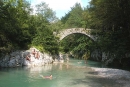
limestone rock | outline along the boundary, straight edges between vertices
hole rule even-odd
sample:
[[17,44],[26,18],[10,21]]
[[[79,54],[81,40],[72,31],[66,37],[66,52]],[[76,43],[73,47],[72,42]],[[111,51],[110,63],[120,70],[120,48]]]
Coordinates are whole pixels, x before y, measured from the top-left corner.
[[[42,66],[46,64],[49,64],[53,62],[52,56],[49,55],[45,53],[44,54],[40,52],[40,51],[35,48],[30,48],[29,50],[21,51],[17,51],[13,52],[8,55],[4,55],[6,56],[0,60],[0,67],[10,67],[25,66]],[[31,52],[35,49],[36,54],[34,54]]]

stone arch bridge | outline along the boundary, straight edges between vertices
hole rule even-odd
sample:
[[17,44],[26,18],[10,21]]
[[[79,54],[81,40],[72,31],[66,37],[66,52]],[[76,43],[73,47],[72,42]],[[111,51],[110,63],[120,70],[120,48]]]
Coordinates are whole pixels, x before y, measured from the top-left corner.
[[78,28],[70,28],[72,29],[67,29],[61,30],[57,35],[55,32],[56,36],[58,36],[60,39],[61,40],[67,36],[71,34],[78,33],[84,34],[93,40],[96,41],[97,37],[98,36],[94,35],[90,34],[94,31],[96,31],[92,29]]

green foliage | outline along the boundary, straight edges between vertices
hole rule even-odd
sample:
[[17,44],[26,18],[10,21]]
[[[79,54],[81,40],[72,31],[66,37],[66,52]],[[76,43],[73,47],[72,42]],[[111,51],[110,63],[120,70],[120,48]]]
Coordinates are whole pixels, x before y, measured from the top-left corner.
[[[53,32],[53,31],[58,29],[57,28],[55,25],[54,22],[55,24],[54,20],[52,20],[53,16],[54,15],[55,15],[52,10],[49,10],[51,9],[47,7],[49,6],[44,3],[42,3],[38,5],[37,6],[38,11],[37,9],[37,15],[35,17],[35,23],[36,21],[35,26],[36,30],[36,34],[32,41],[32,45],[39,46],[39,45],[43,47],[43,50],[51,54],[57,54],[58,52],[58,41],[56,37],[54,37]],[[53,21],[54,23],[52,23]]]
[[[90,52],[95,49],[95,44],[92,44],[94,43],[90,40],[91,39],[85,36],[86,35],[78,34],[73,34],[71,35],[70,35],[65,38],[61,41],[61,45],[60,50],[66,53],[69,52],[73,53],[75,56],[76,57],[81,59],[84,55],[84,59],[87,59],[89,54],[90,57]],[[92,17],[89,12],[88,8],[84,8],[84,10],[79,3],[76,3],[67,14],[63,17],[61,19],[62,24],[64,24],[64,28],[78,28],[82,27],[87,28],[91,28],[92,26]]]
[[58,19],[55,14],[56,14],[52,9],[48,7],[48,5],[44,2],[41,3],[37,5],[36,4],[37,11],[36,9],[36,14],[40,14],[44,16],[49,22],[54,22]]
[[[51,54],[57,54],[58,52],[58,43],[54,36],[53,36],[51,31],[47,29],[44,29],[44,32],[38,32],[38,33],[34,39],[33,41],[33,45],[39,46],[40,44],[43,48],[43,50]],[[46,31],[46,32],[45,33],[45,31]]]
[[87,60],[88,56],[87,57],[87,58],[84,56],[89,54],[90,54],[90,53],[93,49],[93,45],[91,45],[95,43],[89,38],[85,35],[79,34],[73,34],[71,35],[70,35],[65,38],[61,41],[61,47],[62,49],[61,50],[66,53],[70,52],[74,54],[72,55],[75,55],[75,58],[80,58],[81,60],[83,56],[85,60],[86,58]]
[[64,28],[64,24],[59,20],[55,21],[57,22],[51,23],[50,27],[51,26],[53,32],[55,32],[55,34],[56,34]]
[[66,25],[64,25],[65,27],[66,28],[71,28],[78,27],[82,27],[83,23],[82,25],[83,18],[82,17],[83,10],[80,4],[78,3],[77,3],[74,5],[75,6],[70,9],[72,10],[68,12],[65,16],[61,18],[61,22]]
[[10,52],[10,51],[15,49],[22,48],[26,47],[28,43],[30,43],[29,37],[30,38],[28,27],[29,27],[28,24],[28,19],[27,21],[30,10],[31,12],[30,5],[24,0],[7,0],[9,1],[2,0],[4,1],[0,1],[0,16],[1,14],[0,22],[0,26],[1,24],[0,29],[1,34],[0,37],[0,42],[1,42],[0,46],[2,53],[5,49],[5,52]]
[[98,44],[101,48],[102,51],[107,53],[108,52],[115,55],[115,58],[123,58],[128,57],[125,55],[130,53],[130,45],[127,44],[130,43],[130,26],[129,28],[130,22],[130,10],[129,12],[130,6],[130,1],[128,0],[96,0],[91,0],[91,4],[89,9],[90,13],[93,18],[92,17],[93,23],[92,21],[93,26],[101,31],[98,36],[100,36],[100,38],[98,42]]
[[[31,15],[32,9],[30,8],[30,4],[24,0],[2,0],[0,2],[0,17],[1,15],[0,22],[0,43],[0,52],[2,53],[6,53],[12,51],[16,49],[26,49],[31,46],[34,46],[40,50],[44,50],[50,53],[57,53],[58,49],[58,45],[57,38],[56,39],[53,35],[52,23],[51,25],[52,21],[54,23],[57,19],[55,16],[55,12],[52,11],[52,9],[50,9],[46,3],[42,3],[38,5],[37,4],[37,8],[40,8],[38,12],[37,10],[37,15]],[[48,39],[49,37],[49,41]]]

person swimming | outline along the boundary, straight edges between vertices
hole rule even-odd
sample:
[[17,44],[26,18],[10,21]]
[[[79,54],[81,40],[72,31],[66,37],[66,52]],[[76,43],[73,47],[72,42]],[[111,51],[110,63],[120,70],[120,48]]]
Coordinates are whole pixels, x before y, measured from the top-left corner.
[[48,79],[52,79],[52,75],[48,76],[42,76],[43,78]]

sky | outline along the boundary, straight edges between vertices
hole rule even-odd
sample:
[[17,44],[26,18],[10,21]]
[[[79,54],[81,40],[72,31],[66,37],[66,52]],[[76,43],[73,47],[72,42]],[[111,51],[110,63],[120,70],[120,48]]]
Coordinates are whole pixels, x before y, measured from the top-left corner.
[[76,2],[80,3],[82,7],[85,7],[90,4],[88,3],[92,0],[26,0],[30,2],[32,7],[33,7],[37,4],[42,3],[40,2],[44,2],[49,5],[49,6],[52,10],[56,12],[56,16],[59,18],[60,18],[70,11],[71,10],[71,6],[72,8]]

